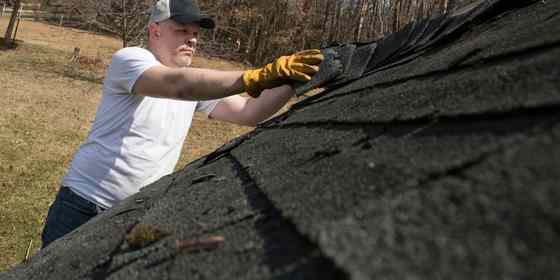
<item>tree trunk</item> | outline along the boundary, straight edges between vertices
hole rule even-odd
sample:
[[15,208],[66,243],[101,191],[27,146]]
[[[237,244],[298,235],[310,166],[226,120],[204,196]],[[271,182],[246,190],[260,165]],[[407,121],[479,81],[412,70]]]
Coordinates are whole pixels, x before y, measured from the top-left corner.
[[126,48],[128,44],[128,39],[127,35],[128,35],[127,15],[127,11],[126,0],[121,0],[122,14],[122,33],[121,37],[122,37],[123,48]]
[[16,0],[13,7],[12,13],[10,19],[4,38],[4,45],[10,47],[13,43],[13,38],[12,37],[17,19],[20,7],[21,7],[21,0]]
[[360,41],[364,24],[365,15],[367,11],[367,1],[363,0],[356,2],[355,12],[354,10],[355,27],[354,36],[354,41]]
[[391,32],[395,32],[399,30],[400,28],[401,5],[401,1],[400,0],[396,0],[393,4],[393,16],[392,20],[393,20],[392,26],[392,30],[389,31]]

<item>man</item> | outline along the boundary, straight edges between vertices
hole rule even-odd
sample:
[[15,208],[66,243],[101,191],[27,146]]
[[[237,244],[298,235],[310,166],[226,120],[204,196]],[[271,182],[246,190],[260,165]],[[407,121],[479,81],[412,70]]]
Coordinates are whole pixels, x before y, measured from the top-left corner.
[[[149,37],[147,49],[135,47],[121,49],[114,54],[103,85],[103,96],[88,138],[76,153],[54,202],[49,210],[42,236],[43,247],[73,230],[99,213],[135,193],[141,188],[172,172],[178,159],[195,111],[203,112],[208,118],[253,126],[271,116],[283,106],[293,94],[293,90],[289,84],[293,81],[308,81],[317,71],[323,57],[318,50],[307,51],[280,58],[260,69],[244,71],[218,71],[206,69],[188,68],[195,52],[199,28],[214,28],[214,21],[203,14],[192,0],[159,0],[153,8],[148,28]],[[237,95],[247,91],[253,98],[245,98]]]

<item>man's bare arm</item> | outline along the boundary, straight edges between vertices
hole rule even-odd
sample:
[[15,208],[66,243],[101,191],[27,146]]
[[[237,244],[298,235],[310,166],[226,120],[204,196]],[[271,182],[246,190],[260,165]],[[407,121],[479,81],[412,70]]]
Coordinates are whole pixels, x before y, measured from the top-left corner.
[[133,89],[133,93],[138,95],[185,100],[206,100],[217,99],[241,93],[245,90],[242,78],[243,71],[220,71],[207,69],[193,68],[172,68],[164,66],[154,66],[144,72],[136,82]]
[[259,123],[269,118],[282,108],[289,100],[293,96],[294,92],[291,86],[287,85],[282,86],[263,91],[259,98],[245,98],[239,95],[227,97],[218,103],[215,108],[210,114],[210,118],[248,126],[255,126]]
[[141,95],[186,100],[206,100],[217,99],[238,94],[245,91],[254,97],[258,97],[262,91],[282,85],[288,80],[306,82],[319,70],[318,65],[324,60],[320,50],[307,50],[288,56],[283,56],[261,68],[243,71],[222,71],[194,68],[170,68],[162,65],[153,67],[145,71],[136,82],[133,89],[133,93]]

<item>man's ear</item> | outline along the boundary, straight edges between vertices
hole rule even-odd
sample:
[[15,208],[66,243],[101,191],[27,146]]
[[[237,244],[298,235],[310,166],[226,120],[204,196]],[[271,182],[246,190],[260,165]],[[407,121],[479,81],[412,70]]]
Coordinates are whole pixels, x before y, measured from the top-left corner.
[[154,35],[155,37],[159,37],[160,35],[159,29],[159,25],[156,23],[153,22],[148,25],[148,29],[149,33]]

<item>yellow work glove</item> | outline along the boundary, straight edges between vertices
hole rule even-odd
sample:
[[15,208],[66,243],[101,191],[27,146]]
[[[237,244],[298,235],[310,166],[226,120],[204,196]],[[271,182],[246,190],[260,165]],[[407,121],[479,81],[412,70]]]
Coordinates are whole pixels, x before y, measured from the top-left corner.
[[274,62],[270,63],[259,69],[249,70],[245,71],[243,75],[243,80],[246,90],[250,96],[257,98],[263,90],[279,86],[285,84],[290,81],[296,81],[305,82],[309,81],[314,74],[318,72],[319,68],[319,64],[324,60],[320,50],[314,49],[312,50],[307,50],[296,53],[289,56],[284,56],[277,58]]

